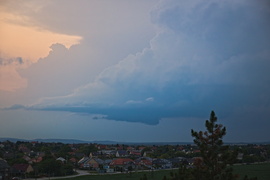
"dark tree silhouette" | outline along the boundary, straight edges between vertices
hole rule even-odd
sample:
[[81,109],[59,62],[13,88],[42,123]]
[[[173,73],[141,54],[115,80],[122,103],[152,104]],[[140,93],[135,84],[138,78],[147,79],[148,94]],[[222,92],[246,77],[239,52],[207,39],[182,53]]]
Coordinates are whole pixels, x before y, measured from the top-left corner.
[[201,131],[197,132],[192,129],[190,134],[195,138],[194,143],[199,147],[201,154],[202,158],[197,160],[195,163],[195,172],[194,174],[196,179],[204,180],[232,180],[237,178],[233,175],[231,166],[236,160],[237,153],[230,150],[229,146],[225,146],[222,139],[226,134],[226,128],[222,125],[217,123],[217,118],[213,110],[210,115],[210,119],[205,121],[205,125],[207,130],[203,132]]
[[[217,118],[213,110],[210,115],[210,119],[205,121],[206,131],[201,131],[197,132],[192,129],[191,132],[192,137],[194,137],[194,142],[198,147],[200,151],[201,158],[197,158],[194,162],[194,168],[188,168],[184,165],[180,166],[178,173],[171,172],[168,179],[172,180],[234,180],[239,179],[237,175],[233,174],[233,170],[232,166],[234,162],[236,162],[237,155],[237,151],[232,151],[228,145],[224,145],[222,138],[226,135],[226,128],[221,124],[217,124]],[[242,180],[257,180],[257,178],[248,178],[246,175]],[[148,177],[144,176],[146,177],[140,178],[143,180]],[[167,179],[165,175],[162,179]]]

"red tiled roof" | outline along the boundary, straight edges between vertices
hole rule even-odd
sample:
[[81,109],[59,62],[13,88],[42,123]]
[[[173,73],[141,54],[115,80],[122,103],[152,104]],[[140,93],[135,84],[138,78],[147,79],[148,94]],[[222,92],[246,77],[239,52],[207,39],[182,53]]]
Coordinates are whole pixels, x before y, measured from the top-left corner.
[[42,161],[44,159],[41,157],[37,157],[39,158],[32,158],[32,161],[37,163]]
[[31,152],[30,151],[27,147],[23,146],[20,146],[19,149],[19,151],[21,151],[25,153]]
[[26,172],[29,165],[30,164],[15,164],[11,167],[17,170],[22,172]]
[[131,150],[130,155],[136,155],[140,156],[141,154],[141,152],[132,151]]
[[138,150],[142,150],[146,148],[143,146],[138,148],[140,149]]
[[126,150],[134,150],[135,148],[130,146],[126,148],[128,149]]
[[133,160],[128,158],[117,158],[119,159],[115,159],[109,164],[112,165],[123,165],[129,162],[133,162]]
[[123,146],[120,146],[116,148],[119,150],[123,150]]
[[98,145],[98,149],[106,149],[107,147],[107,145]]
[[70,161],[75,163],[76,161],[77,163],[77,159],[75,158],[71,158]]

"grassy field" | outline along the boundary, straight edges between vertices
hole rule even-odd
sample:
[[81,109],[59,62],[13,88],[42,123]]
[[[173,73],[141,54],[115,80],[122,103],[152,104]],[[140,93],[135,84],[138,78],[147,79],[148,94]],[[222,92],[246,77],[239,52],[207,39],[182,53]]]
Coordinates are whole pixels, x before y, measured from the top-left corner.
[[164,176],[169,176],[169,173],[172,171],[167,170],[163,170],[161,171],[154,171],[152,174],[150,171],[146,172],[133,172],[130,174],[123,173],[121,174],[114,174],[110,175],[106,174],[102,175],[91,175],[81,176],[74,178],[60,179],[63,180],[139,180],[146,174],[148,179],[162,180]]
[[235,173],[240,175],[240,177],[245,177],[243,176],[248,175],[248,177],[257,177],[258,179],[259,180],[270,180],[270,163],[264,163],[262,164],[258,164],[244,165],[234,166],[234,171]]
[[[159,171],[154,171],[153,174],[150,172],[134,172],[130,174],[124,174],[102,175],[95,175],[79,176],[81,177],[62,179],[63,180],[138,180],[144,176],[145,173],[149,179],[160,180],[162,180],[165,175],[168,179],[171,170],[163,170]],[[265,163],[263,164],[244,165],[240,165],[234,166],[234,171],[235,173],[240,175],[240,176],[239,180],[240,180],[246,175],[248,175],[248,177],[256,177],[260,180],[270,180],[270,163]]]

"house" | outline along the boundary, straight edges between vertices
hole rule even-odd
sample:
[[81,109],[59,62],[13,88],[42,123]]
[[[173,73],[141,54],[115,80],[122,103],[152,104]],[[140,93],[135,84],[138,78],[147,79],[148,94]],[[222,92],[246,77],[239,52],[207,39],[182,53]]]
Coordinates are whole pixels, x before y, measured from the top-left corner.
[[66,160],[62,157],[60,157],[55,160],[60,161],[61,161],[63,164]]
[[108,160],[104,160],[103,163],[103,168],[106,172],[107,173],[113,173],[114,171],[114,169],[110,167],[110,163],[113,161],[110,159],[106,159]]
[[150,158],[139,158],[135,160],[136,166],[137,164],[138,169],[151,169],[152,167],[152,159]]
[[97,158],[94,158],[95,161],[100,165],[104,165],[105,161],[101,159]]
[[145,157],[150,156],[148,155],[153,154],[153,151],[145,151],[143,155]]
[[42,161],[43,159],[43,157],[39,157],[41,156],[33,158],[32,159],[31,161],[37,163]]
[[114,169],[110,168],[106,168],[105,171],[106,169],[106,173],[113,173],[114,171]]
[[37,156],[42,157],[46,156],[45,155],[45,152],[37,152]]
[[0,179],[3,180],[7,180],[11,178],[9,176],[10,172],[10,167],[5,160],[4,160],[0,158]]
[[116,151],[116,157],[124,157],[128,156],[128,155],[127,151],[123,150],[120,150]]
[[115,155],[116,153],[116,151],[114,150],[103,150],[99,151],[100,153],[101,154],[107,156]]
[[78,164],[82,164],[86,162],[87,162],[90,158],[86,156],[84,157],[78,161]]
[[11,174],[12,172],[13,176],[20,176],[26,178],[26,174],[34,171],[33,167],[29,164],[14,164],[11,169]]
[[128,149],[126,150],[130,151],[135,150],[135,148],[131,146],[130,146],[126,148]]
[[237,160],[243,160],[243,158],[244,154],[242,153],[238,153],[237,158]]
[[141,156],[141,151],[137,150],[133,150],[129,152],[131,153],[128,155],[132,156],[139,157]]
[[103,150],[107,149],[107,145],[105,145],[99,144],[101,145],[97,145],[97,149],[99,150]]
[[38,141],[32,141],[31,143],[35,148],[36,144],[38,144]]
[[69,155],[74,156],[75,156],[75,152],[68,152]]
[[30,157],[26,155],[24,155],[23,158],[24,160],[31,164],[32,162]]
[[89,168],[89,166],[88,162],[90,159],[90,158],[86,156],[84,157],[78,161],[78,165],[82,168]]
[[126,158],[119,158],[112,160],[112,162],[110,164],[111,168],[112,167],[117,171],[121,171],[133,169],[136,167],[135,164],[135,163],[132,159]]
[[137,148],[141,151],[146,148],[143,146],[141,146]]
[[200,153],[202,151],[198,150],[193,150],[193,153]]
[[20,151],[24,153],[25,154],[29,154],[31,152],[29,148],[28,148],[24,145],[20,145],[18,149]]
[[96,158],[92,158],[88,160],[90,161],[86,162],[88,163],[90,168],[97,170],[101,167],[99,166],[103,166],[104,162],[102,159]]
[[7,152],[9,151],[3,153],[3,158],[6,159],[11,159],[15,158],[15,154],[12,152]]
[[120,145],[116,147],[118,151],[119,150],[123,150],[124,149],[122,145]]
[[28,153],[28,156],[33,157],[37,156],[37,152],[31,151]]
[[154,159],[152,162],[154,167],[158,169],[165,169],[172,168],[172,162],[166,159]]
[[104,166],[109,166],[112,161],[112,159],[105,159],[104,162]]
[[91,158],[98,157],[99,153],[97,152],[90,152],[89,157]]
[[177,157],[168,159],[172,164],[172,165],[174,168],[178,167],[183,164],[185,165],[189,165],[188,164],[187,158],[183,157]]
[[74,158],[71,158],[68,160],[74,164],[78,163],[77,162],[77,159],[73,157]]

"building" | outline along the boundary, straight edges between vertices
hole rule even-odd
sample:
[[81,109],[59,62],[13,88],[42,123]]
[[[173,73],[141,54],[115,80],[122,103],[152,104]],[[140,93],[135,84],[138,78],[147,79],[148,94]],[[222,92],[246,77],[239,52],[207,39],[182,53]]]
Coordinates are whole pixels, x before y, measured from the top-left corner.
[[116,153],[116,157],[127,157],[128,156],[128,152],[124,150],[118,150]]
[[1,180],[5,180],[10,179],[10,167],[5,160],[4,160],[0,158],[0,178]]
[[131,170],[135,168],[136,166],[135,167],[135,163],[132,159],[126,158],[119,158],[112,160],[112,162],[110,164],[111,167],[115,169],[115,171],[122,171]]
[[17,176],[21,177],[26,178],[27,174],[34,171],[33,167],[29,164],[14,164],[11,169],[11,170],[13,176]]

